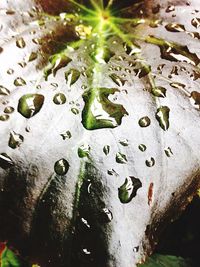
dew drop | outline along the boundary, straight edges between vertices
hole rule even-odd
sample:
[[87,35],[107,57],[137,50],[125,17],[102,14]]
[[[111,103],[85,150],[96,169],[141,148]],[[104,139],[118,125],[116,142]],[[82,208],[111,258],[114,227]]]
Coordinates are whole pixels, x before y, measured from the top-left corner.
[[113,217],[113,215],[111,211],[107,208],[103,208],[102,213],[102,218],[104,222],[108,223],[112,221]]
[[10,91],[6,88],[5,87],[0,85],[0,97],[1,95],[6,96],[10,95]]
[[24,141],[24,137],[22,135],[15,133],[17,132],[12,131],[10,134],[9,142],[8,143],[9,147],[13,148],[11,149],[15,149],[19,147],[20,147],[20,146],[23,142]]
[[194,28],[199,28],[200,26],[200,18],[193,18],[191,22],[192,26],[196,27]]
[[22,37],[16,40],[16,46],[19,48],[23,48],[27,45],[26,44],[23,38]]
[[27,118],[30,118],[38,113],[41,109],[43,105],[44,101],[44,96],[39,94],[28,94],[23,96],[19,99],[18,108],[18,112],[23,116]]
[[128,203],[136,196],[138,189],[142,187],[142,184],[140,180],[139,179],[132,176],[126,178],[124,184],[119,188],[118,189],[118,196],[121,202],[121,203],[125,204]]
[[14,72],[14,70],[10,68],[10,69],[7,70],[7,74],[12,75]]
[[5,153],[1,153],[0,156],[0,167],[4,169],[7,169],[13,166],[14,164],[11,158]]
[[31,52],[30,56],[29,54],[28,62],[31,62],[35,60],[36,58],[37,60],[37,53],[35,52]]
[[73,136],[72,135],[70,131],[66,131],[66,132],[61,134],[61,136],[63,139],[64,140],[69,139]]
[[78,70],[74,69],[70,69],[69,71],[65,72],[65,78],[67,82],[68,85],[70,86],[74,84],[78,80],[80,76],[80,72]]
[[151,92],[154,96],[159,97],[164,97],[162,98],[166,97],[166,89],[164,87],[160,86],[152,88]]
[[126,82],[126,80],[118,76],[117,74],[113,73],[109,75],[109,76],[116,85],[120,86],[124,86]]
[[57,172],[55,173],[62,176],[66,174],[68,171],[70,166],[68,162],[68,161],[63,158],[59,160],[55,163],[54,167],[54,171]]
[[170,5],[166,8],[166,12],[169,13],[173,11],[175,11],[175,6],[174,5]]
[[106,145],[103,147],[103,151],[105,155],[108,155],[110,151],[110,146],[108,145]]
[[187,86],[186,85],[178,82],[172,82],[174,83],[170,83],[170,86],[177,89],[183,89]]
[[26,85],[26,81],[22,78],[21,77],[17,77],[14,81],[14,85],[17,86],[22,86]]
[[147,167],[153,167],[155,164],[155,160],[152,156],[151,158],[145,161]]
[[9,106],[8,106],[4,109],[4,113],[9,114],[13,113],[15,109],[13,107]]
[[144,152],[145,150],[146,152],[146,146],[144,144],[140,144],[138,147],[140,151]]
[[66,103],[66,96],[62,93],[58,93],[54,96],[53,101],[56,105],[61,105]]
[[127,162],[127,160],[126,155],[119,152],[116,154],[116,162],[122,164],[128,163]]
[[151,123],[151,121],[149,117],[145,116],[146,117],[142,117],[139,121],[138,123],[140,127],[148,127]]
[[171,157],[173,154],[172,149],[169,147],[164,150],[167,157]]
[[5,114],[1,115],[0,116],[0,121],[7,121],[9,119],[9,115]]
[[128,146],[129,144],[128,140],[126,139],[122,140],[119,140],[119,143],[123,146]]
[[78,115],[79,114],[79,110],[76,108],[71,108],[71,112],[76,115]]
[[166,131],[169,127],[169,117],[170,109],[166,106],[161,106],[161,107],[157,109],[156,115],[156,119],[157,119],[161,128]]
[[165,26],[165,27],[168,31],[173,32],[184,32],[185,30],[185,29],[184,25],[175,23],[170,23]]

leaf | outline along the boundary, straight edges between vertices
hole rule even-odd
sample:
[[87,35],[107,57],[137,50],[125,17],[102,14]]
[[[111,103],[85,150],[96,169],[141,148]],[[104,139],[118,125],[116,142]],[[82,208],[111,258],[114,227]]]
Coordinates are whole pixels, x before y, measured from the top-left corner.
[[20,262],[17,257],[10,249],[6,248],[3,252],[1,256],[1,267],[19,267],[21,266]]
[[199,4],[197,0],[185,1],[173,0],[170,6],[167,0],[159,1],[111,1],[84,1],[4,0],[0,4],[0,140],[0,212],[3,216],[0,221],[0,240],[6,240],[31,262],[48,267],[77,266],[98,267],[113,266],[120,267],[135,266],[153,252],[158,241],[161,230],[179,215],[200,186],[199,178],[200,167],[199,70]]
[[145,267],[163,267],[167,266],[178,267],[190,267],[192,266],[190,261],[182,258],[180,257],[165,255],[163,255],[155,254],[148,259],[146,263],[140,265],[138,266]]

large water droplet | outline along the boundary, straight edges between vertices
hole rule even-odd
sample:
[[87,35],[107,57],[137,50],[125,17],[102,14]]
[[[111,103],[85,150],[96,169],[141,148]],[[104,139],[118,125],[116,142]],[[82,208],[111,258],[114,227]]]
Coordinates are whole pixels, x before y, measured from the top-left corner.
[[23,142],[24,141],[24,137],[22,135],[15,133],[17,132],[12,131],[10,134],[9,142],[8,143],[9,147],[12,147],[10,148],[15,149],[19,147]]
[[83,95],[83,99],[85,103],[85,105],[82,114],[82,121],[83,125],[86,129],[91,130],[103,128],[113,128],[119,126],[121,123],[123,116],[128,114],[127,112],[122,105],[111,102],[108,98],[110,94],[113,94],[118,91],[117,89],[99,88],[93,88],[91,89],[86,91]]
[[127,162],[127,160],[126,155],[119,152],[116,154],[116,162],[122,164],[128,163]]
[[148,127],[151,123],[151,121],[149,117],[145,116],[146,117],[143,117],[139,120],[138,125],[139,123],[140,127]]
[[66,103],[66,96],[62,93],[58,93],[54,96],[53,101],[56,105],[61,105]]
[[23,96],[19,99],[18,108],[18,112],[23,116],[27,118],[30,118],[38,113],[42,107],[44,102],[44,96],[39,94],[28,94]]
[[137,194],[137,190],[142,187],[142,184],[140,180],[139,179],[132,176],[126,178],[124,184],[119,188],[118,189],[118,196],[121,202],[121,203],[125,204],[130,202],[136,195]]
[[62,176],[66,174],[68,171],[70,166],[68,162],[68,161],[63,158],[59,160],[55,163],[54,167],[54,171],[57,172],[55,173]]
[[70,69],[69,71],[65,72],[65,78],[67,82],[68,85],[70,86],[74,84],[79,78],[80,76],[80,72],[78,70],[74,69]]
[[157,119],[161,128],[166,131],[169,127],[169,115],[170,111],[169,107],[165,106],[161,106],[161,107],[157,109],[156,115],[156,119]]

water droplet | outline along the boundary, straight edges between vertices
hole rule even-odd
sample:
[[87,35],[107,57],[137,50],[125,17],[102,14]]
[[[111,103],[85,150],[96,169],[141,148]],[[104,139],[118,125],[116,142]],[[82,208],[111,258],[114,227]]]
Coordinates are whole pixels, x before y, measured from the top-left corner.
[[187,86],[186,85],[178,82],[172,82],[174,83],[170,83],[170,86],[177,89],[183,89]]
[[9,119],[9,115],[5,114],[1,115],[0,116],[0,121],[7,121]]
[[37,53],[35,52],[31,52],[30,56],[29,54],[28,62],[35,61],[33,60],[37,59]]
[[61,105],[66,103],[66,96],[62,93],[58,93],[54,96],[53,101],[56,105]]
[[193,18],[191,22],[191,23],[195,28],[199,28],[200,26],[200,18]]
[[17,86],[22,86],[26,85],[26,81],[22,78],[21,77],[17,77],[14,81],[14,85]]
[[173,32],[181,32],[185,31],[185,29],[184,25],[175,23],[170,23],[165,26],[165,27],[168,31]]
[[148,167],[153,167],[155,164],[155,160],[152,156],[150,159],[146,160],[146,162],[145,162]]
[[103,149],[103,152],[106,154],[104,155],[108,155],[110,151],[110,146],[109,145],[105,145]]
[[131,56],[132,55],[137,54],[141,52],[141,48],[140,47],[133,44],[131,45],[126,44],[128,43],[124,43],[123,46],[125,51],[127,55]]
[[171,157],[173,154],[173,153],[170,147],[169,147],[164,150],[167,157]]
[[124,184],[119,188],[118,189],[118,196],[121,202],[121,203],[125,204],[128,203],[136,196],[138,189],[142,187],[142,184],[140,180],[139,179],[132,176],[126,178]]
[[170,5],[166,8],[166,12],[169,13],[173,11],[175,11],[175,6],[174,5]]
[[150,206],[152,204],[153,196],[153,190],[154,184],[152,183],[150,183],[148,191],[148,205]]
[[64,54],[60,53],[62,54],[57,54],[53,56],[50,57],[49,61],[49,65],[45,68],[44,73],[45,79],[47,80],[49,75],[52,74],[55,76],[58,70],[67,66],[72,60],[72,59],[68,57]]
[[19,99],[18,108],[18,112],[23,116],[27,118],[30,118],[38,113],[42,107],[44,102],[44,96],[39,94],[28,94],[23,96]]
[[68,162],[68,161],[63,158],[59,160],[55,163],[54,167],[54,171],[57,172],[55,173],[62,176],[67,174],[66,173],[68,172],[70,166]]
[[93,130],[103,128],[114,128],[120,125],[123,117],[124,115],[128,115],[127,111],[126,111],[122,105],[113,103],[108,99],[109,95],[110,95],[115,93],[119,91],[117,89],[99,88],[93,88],[91,89],[86,91],[83,95],[83,99],[85,103],[85,105],[82,114],[82,122],[84,127],[89,130]]
[[23,38],[22,37],[16,40],[16,46],[19,48],[23,48],[27,45],[26,44]]
[[8,142],[9,147],[13,148],[11,149],[15,149],[17,148],[23,143],[24,139],[25,138],[21,135],[16,133],[17,132],[12,131],[10,134],[9,143]]
[[76,115],[78,115],[79,114],[79,110],[76,108],[71,108],[71,112]]
[[91,227],[86,219],[82,218],[81,219],[82,223],[88,228],[90,229]]
[[4,109],[4,113],[9,114],[13,113],[15,109],[13,107],[9,106],[8,106]]
[[7,169],[13,166],[14,164],[11,158],[5,153],[1,153],[0,156],[0,167],[4,169]]
[[113,169],[111,169],[107,171],[108,175],[114,175],[118,176],[117,172]]
[[69,139],[73,136],[72,135],[70,131],[66,131],[66,132],[61,134],[61,135],[63,139],[64,140]]
[[138,125],[139,123],[140,127],[148,127],[151,123],[151,121],[149,117],[145,116],[146,117],[143,117],[139,120]]
[[70,86],[74,84],[79,78],[80,76],[80,72],[78,70],[74,69],[70,69],[69,71],[65,72],[65,78],[67,82],[68,85]]
[[126,155],[119,152],[116,154],[116,162],[122,164],[128,163],[127,162],[127,160]]
[[141,150],[142,152],[146,151],[146,146],[144,144],[140,144],[138,147],[140,151]]
[[128,140],[126,139],[122,140],[119,140],[119,143],[123,146],[128,146],[129,144]]
[[5,87],[0,85],[0,95],[6,96],[10,95],[10,91],[6,88]]
[[159,86],[157,87],[153,87],[151,91],[152,94],[157,97],[164,97],[162,98],[166,97],[166,89],[163,87]]
[[113,73],[110,75],[109,76],[112,80],[113,82],[119,86],[124,86],[126,82],[126,80],[118,76],[117,74]]
[[156,119],[157,119],[161,128],[166,131],[169,127],[169,117],[170,109],[166,106],[161,106],[161,107],[157,109],[156,115]]
[[140,78],[142,78],[149,74],[151,71],[151,67],[148,65],[143,65],[142,67],[134,69],[135,74]]
[[102,218],[104,222],[108,223],[112,221],[113,217],[113,215],[111,211],[107,208],[103,208],[102,213],[102,217],[104,218]]
[[12,75],[14,72],[14,70],[12,69],[8,69],[7,72],[7,74]]
[[139,250],[139,246],[137,246],[133,248],[134,253],[135,252],[138,252]]
[[90,146],[86,144],[81,145],[78,149],[78,156],[81,158],[88,157],[89,159],[90,150]]
[[200,93],[196,91],[192,91],[190,97],[191,102],[194,107],[198,109],[200,109]]

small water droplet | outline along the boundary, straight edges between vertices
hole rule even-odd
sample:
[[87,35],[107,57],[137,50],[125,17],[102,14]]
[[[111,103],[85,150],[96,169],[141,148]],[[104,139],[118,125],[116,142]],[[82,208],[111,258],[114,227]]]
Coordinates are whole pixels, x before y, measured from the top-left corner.
[[200,18],[193,18],[191,22],[191,23],[195,28],[199,28],[200,26]]
[[22,86],[26,85],[26,81],[22,78],[21,77],[17,77],[14,81],[14,85],[17,86]]
[[148,127],[151,123],[151,121],[149,117],[145,116],[146,117],[143,117],[139,120],[138,125],[139,123],[140,127]]
[[178,82],[172,82],[174,83],[170,83],[170,86],[177,89],[183,89],[187,86],[186,85]]
[[139,246],[137,246],[133,248],[134,253],[135,252],[138,252],[139,250]]
[[162,98],[166,97],[166,89],[164,87],[160,86],[152,88],[151,92],[154,96],[159,97],[164,97]]
[[190,97],[191,102],[194,107],[198,109],[200,109],[200,93],[196,91],[192,91]]
[[112,221],[113,217],[113,215],[111,211],[107,208],[103,208],[102,213],[102,217],[104,218],[102,218],[104,222],[108,223]]
[[71,108],[71,112],[76,115],[78,115],[79,114],[79,110],[76,108]]
[[23,38],[22,37],[16,40],[16,46],[19,48],[23,48],[27,45],[26,44]]
[[35,61],[33,60],[37,59],[37,53],[35,52],[31,52],[30,56],[29,54],[28,62]]
[[138,147],[140,151],[141,150],[142,152],[146,151],[146,146],[144,144],[140,144]]
[[54,96],[53,101],[56,105],[61,105],[66,103],[66,96],[62,93],[58,93]]
[[171,11],[175,11],[175,6],[173,5],[169,5],[166,9],[165,11],[168,13],[173,12]]
[[59,160],[55,163],[54,167],[54,171],[57,172],[55,173],[62,176],[67,174],[68,171],[70,166],[68,162],[68,161],[63,158]]
[[6,88],[5,87],[0,85],[0,95],[6,96],[10,95],[10,91]]
[[155,160],[152,156],[150,159],[146,160],[145,164],[146,162],[146,166],[151,167],[153,167],[155,164]]
[[165,26],[165,27],[168,31],[173,32],[181,32],[185,31],[185,29],[184,25],[175,23],[170,23]]
[[9,114],[13,113],[15,109],[13,107],[9,106],[8,106],[4,109],[4,113]]
[[20,147],[20,146],[23,142],[24,141],[24,137],[22,135],[15,133],[17,132],[12,131],[10,134],[9,142],[8,143],[9,147],[13,148],[11,149],[15,149],[19,147]]
[[61,136],[63,139],[64,140],[69,139],[73,136],[72,135],[70,131],[66,131],[66,132],[61,134]]
[[169,147],[164,150],[167,157],[171,157],[173,154],[172,149]]
[[12,75],[14,72],[14,70],[12,69],[8,69],[7,72],[7,74]]
[[1,115],[0,116],[0,121],[7,121],[9,119],[9,115],[5,114]]
[[111,170],[107,170],[108,175],[114,175],[118,176],[118,173],[113,169],[109,169]]
[[127,162],[127,160],[126,155],[119,152],[116,154],[116,162],[122,164],[128,163]]
[[78,70],[74,69],[70,69],[69,71],[65,72],[65,78],[67,82],[68,85],[70,86],[74,84],[79,78],[80,76],[80,72]]
[[118,189],[118,196],[121,202],[121,203],[125,204],[128,203],[136,196],[138,189],[142,187],[142,184],[140,180],[139,179],[132,176],[126,178],[124,184],[119,188]]
[[13,166],[14,164],[14,163],[10,157],[5,153],[1,153],[0,156],[0,167],[4,169],[7,169]]
[[113,82],[119,86],[124,86],[127,80],[124,79],[118,76],[117,74],[113,73],[108,76],[112,79]]
[[129,144],[128,140],[126,139],[122,140],[119,140],[119,143],[123,146],[128,146]]
[[91,227],[87,220],[83,218],[81,218],[82,223],[89,229],[91,228]]
[[30,118],[38,113],[42,107],[44,102],[44,96],[39,94],[28,94],[23,96],[19,99],[18,108],[18,112],[23,116],[27,118]]
[[103,149],[104,154],[107,155],[109,154],[110,150],[110,146],[109,145],[105,145]]
[[165,106],[161,106],[161,107],[157,109],[156,115],[156,119],[157,119],[161,128],[166,131],[169,127],[169,115],[170,111],[169,107]]

